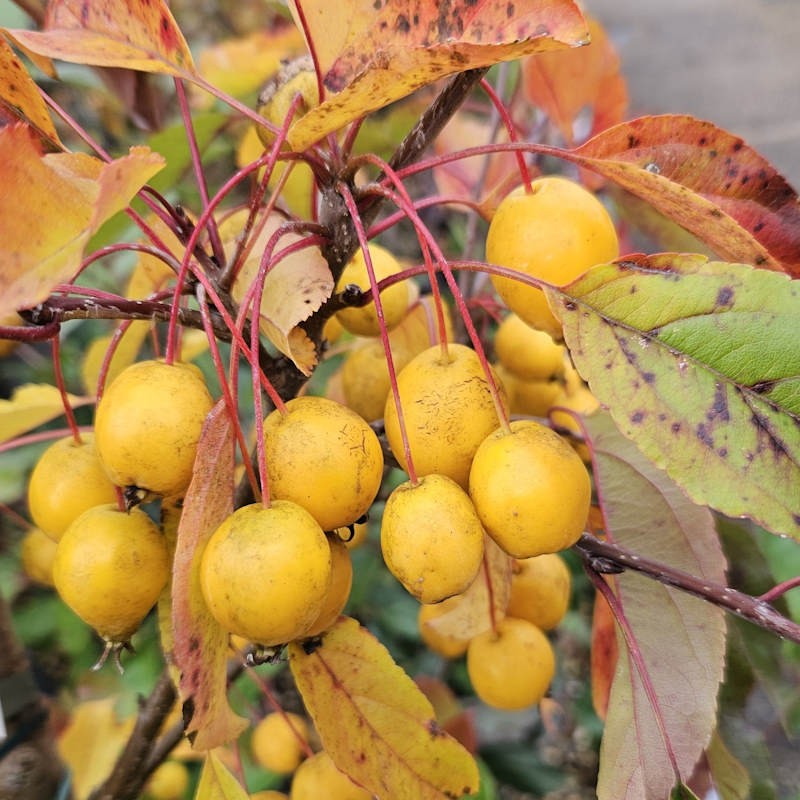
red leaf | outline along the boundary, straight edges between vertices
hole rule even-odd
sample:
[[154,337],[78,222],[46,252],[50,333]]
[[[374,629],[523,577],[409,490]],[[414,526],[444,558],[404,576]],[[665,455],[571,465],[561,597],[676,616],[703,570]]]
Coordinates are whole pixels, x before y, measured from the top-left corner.
[[218,625],[207,608],[201,591],[199,569],[204,546],[217,527],[233,510],[234,453],[232,428],[227,409],[221,400],[207,418],[198,446],[194,475],[186,495],[180,521],[174,560],[172,591],[173,660],[180,672],[180,693],[184,703],[191,701],[192,716],[186,730],[187,734],[195,734],[192,745],[199,750],[212,749],[236,738],[248,724],[232,711],[227,700],[227,675],[228,633]]
[[605,720],[607,713],[611,688],[618,657],[618,646],[613,615],[608,605],[600,595],[596,593],[593,615],[591,650],[591,675],[593,708],[600,718]]
[[562,157],[601,174],[640,197],[705,242],[723,259],[786,272],[800,277],[800,205],[797,194],[782,176],[759,154],[739,138],[707,122],[684,115],[665,115],[639,118],[610,128]]

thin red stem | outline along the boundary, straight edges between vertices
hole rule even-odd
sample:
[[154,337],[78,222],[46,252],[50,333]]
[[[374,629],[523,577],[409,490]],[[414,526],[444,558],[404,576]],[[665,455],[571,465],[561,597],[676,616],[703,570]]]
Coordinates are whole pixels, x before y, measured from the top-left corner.
[[68,425],[76,444],[81,444],[80,430],[75,417],[67,392],[60,360],[60,341],[59,337],[54,337],[51,341],[51,348],[56,386],[60,394]]
[[319,102],[322,103],[325,99],[325,89],[322,70],[319,61],[318,55],[314,46],[314,42],[302,5],[302,0],[296,0],[294,5],[307,46],[312,59],[317,80]]
[[782,596],[792,589],[800,587],[800,575],[780,583],[760,596],[759,595],[759,600],[769,603]]

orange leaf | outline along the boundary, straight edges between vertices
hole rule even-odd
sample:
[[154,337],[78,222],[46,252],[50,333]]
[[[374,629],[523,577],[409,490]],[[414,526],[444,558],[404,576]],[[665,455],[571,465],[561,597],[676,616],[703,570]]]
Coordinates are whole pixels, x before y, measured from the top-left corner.
[[612,127],[572,151],[562,151],[560,156],[597,172],[640,197],[710,246],[722,259],[786,272],[795,277],[800,276],[800,205],[796,192],[768,161],[739,138],[707,122],[685,115],[646,116]]
[[329,133],[424,86],[446,76],[551,49],[585,44],[589,38],[585,21],[573,0],[516,0],[515,4],[500,0],[457,0],[444,5],[426,0],[349,0],[345,7],[322,0],[294,0],[291,4],[296,20],[305,20],[304,30],[321,72],[327,100],[297,121],[287,136],[292,147],[301,151]]
[[132,148],[130,155],[107,164],[86,155],[58,153],[43,156],[39,142],[27,125],[17,124],[0,130],[0,226],[0,286],[4,287],[0,299],[0,316],[17,309],[30,307],[44,300],[56,285],[70,279],[79,267],[84,248],[92,234],[112,215],[127,205],[138,189],[165,164],[160,156],[143,147]]
[[[484,564],[473,582],[463,594],[457,597],[458,602],[450,611],[426,622],[441,635],[468,640],[492,628],[492,617],[490,613],[490,596],[495,622],[503,619],[509,601],[512,570],[512,559],[489,537],[485,535]],[[491,583],[491,595],[488,589]]]
[[609,606],[599,593],[596,593],[593,615],[591,653],[591,678],[593,707],[599,718],[605,720],[607,712],[611,688],[618,658],[618,645],[614,618]]
[[185,710],[192,711],[186,731],[193,739],[194,748],[200,750],[211,749],[236,738],[248,724],[232,711],[227,700],[227,669],[228,633],[215,621],[207,607],[200,588],[200,562],[205,544],[219,525],[233,510],[233,433],[225,404],[221,400],[207,418],[198,446],[195,473],[186,495],[179,525],[174,560],[172,590],[173,660],[181,674],[179,687]]
[[603,28],[596,20],[587,17],[591,39],[590,46],[573,50],[539,54],[525,60],[522,71],[523,86],[526,98],[545,112],[558,127],[567,143],[572,145],[574,141],[574,124],[580,112],[588,107],[592,112],[591,134],[596,133],[623,120],[628,104],[627,86],[620,72],[620,59]]
[[8,34],[23,47],[35,53],[66,61],[89,65],[125,68],[191,78],[194,73],[192,58],[187,44],[171,13],[162,0],[101,0],[97,3],[86,0],[52,0],[48,6],[43,31],[7,30]]
[[63,148],[44,101],[35,83],[19,59],[4,38],[0,36],[0,113],[12,120],[17,119],[27,122],[35,129],[48,149],[59,150]]
[[438,726],[430,703],[379,642],[353,619],[341,618],[317,643],[313,641],[289,644],[289,658],[293,675],[325,748],[338,768],[378,797],[396,800],[442,800],[474,792],[478,786],[478,768],[467,751]]
[[476,753],[478,748],[477,735],[472,714],[469,710],[465,710],[456,695],[450,687],[440,679],[421,675],[415,678],[415,682],[432,704],[437,719],[445,731],[455,738],[471,753]]

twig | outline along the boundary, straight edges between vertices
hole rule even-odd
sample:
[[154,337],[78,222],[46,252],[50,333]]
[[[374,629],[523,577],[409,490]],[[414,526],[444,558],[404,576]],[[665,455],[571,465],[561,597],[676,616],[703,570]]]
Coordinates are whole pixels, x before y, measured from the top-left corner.
[[662,583],[713,603],[718,606],[784,638],[800,644],[800,625],[783,616],[765,600],[704,579],[632,552],[615,544],[605,542],[585,532],[576,545],[577,550],[593,569],[599,572],[621,571],[617,568],[630,569],[648,576]]

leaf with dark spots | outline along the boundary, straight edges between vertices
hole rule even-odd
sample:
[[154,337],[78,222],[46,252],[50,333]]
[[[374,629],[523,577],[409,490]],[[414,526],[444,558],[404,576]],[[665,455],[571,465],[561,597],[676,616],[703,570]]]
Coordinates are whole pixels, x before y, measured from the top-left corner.
[[558,48],[579,46],[588,42],[588,27],[574,0],[484,0],[437,3],[426,0],[392,0],[378,5],[369,0],[347,0],[344,6],[321,0],[293,0],[291,4],[298,26],[304,31],[325,91],[324,103],[295,122],[287,135],[292,148],[301,150],[358,118],[387,105],[434,81],[455,73]]
[[86,0],[53,0],[48,5],[43,31],[7,30],[8,34],[24,48],[38,54],[66,61],[97,66],[116,67],[179,76],[190,80],[195,76],[194,67],[189,47],[168,8],[162,0],[99,0],[93,3]]
[[785,275],[691,255],[663,254],[594,267],[570,286],[546,289],[553,308],[563,323],[564,337],[578,368],[601,403],[608,406],[621,431],[630,438],[698,503],[706,504],[730,516],[748,516],[772,531],[800,538],[800,352],[797,333],[800,316],[800,284]]
[[800,276],[800,205],[797,194],[768,161],[737,137],[707,122],[685,115],[646,116],[609,128],[580,147],[565,153],[563,157],[601,174],[644,200],[707,244],[721,258]]

